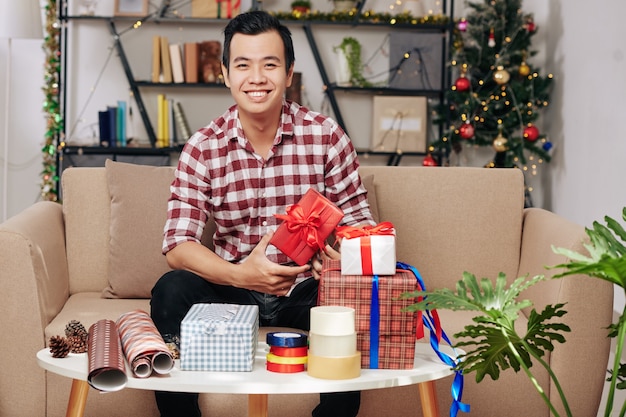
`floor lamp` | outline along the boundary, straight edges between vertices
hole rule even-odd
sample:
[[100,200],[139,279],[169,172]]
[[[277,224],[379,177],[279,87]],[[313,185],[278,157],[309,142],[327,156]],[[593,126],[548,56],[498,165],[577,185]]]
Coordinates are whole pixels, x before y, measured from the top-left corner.
[[42,39],[41,9],[39,0],[0,0],[0,39],[7,39],[7,50],[6,69],[5,92],[4,146],[3,165],[3,194],[2,221],[6,220],[8,216],[8,178],[10,127],[11,87],[12,43],[14,39]]

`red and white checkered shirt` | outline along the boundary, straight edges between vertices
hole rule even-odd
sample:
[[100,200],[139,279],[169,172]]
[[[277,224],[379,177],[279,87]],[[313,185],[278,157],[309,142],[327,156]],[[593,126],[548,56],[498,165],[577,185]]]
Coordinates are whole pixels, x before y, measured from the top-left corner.
[[[285,101],[279,127],[267,161],[255,153],[251,145],[246,139],[238,117],[238,110],[236,105],[191,137],[181,153],[168,204],[168,218],[164,230],[163,254],[186,241],[200,241],[207,218],[213,216],[217,229],[213,238],[215,254],[231,262],[240,262],[247,256],[269,230],[276,230],[281,221],[275,218],[273,214],[285,214],[288,206],[297,203],[309,188],[314,188],[339,207],[345,213],[341,225],[374,224],[366,197],[366,191],[357,172],[358,160],[351,141],[334,120],[292,102]],[[271,244],[266,253],[269,259],[278,263],[289,263],[289,259]]]

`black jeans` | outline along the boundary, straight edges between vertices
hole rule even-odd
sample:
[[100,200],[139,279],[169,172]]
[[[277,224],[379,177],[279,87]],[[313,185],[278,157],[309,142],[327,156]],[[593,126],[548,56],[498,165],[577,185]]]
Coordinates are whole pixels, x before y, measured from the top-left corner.
[[[167,273],[158,281],[152,290],[151,315],[156,327],[166,340],[180,336],[180,323],[193,304],[204,303],[255,304],[259,306],[260,326],[272,326],[291,327],[308,331],[310,327],[310,309],[316,305],[318,282],[312,278],[296,286],[289,297],[278,297],[238,288],[213,284],[188,271],[175,270]],[[356,417],[360,406],[360,391],[351,392],[320,394],[320,403],[312,412],[312,417]],[[162,417],[200,417],[201,413],[198,404],[198,393],[155,392],[157,405]]]

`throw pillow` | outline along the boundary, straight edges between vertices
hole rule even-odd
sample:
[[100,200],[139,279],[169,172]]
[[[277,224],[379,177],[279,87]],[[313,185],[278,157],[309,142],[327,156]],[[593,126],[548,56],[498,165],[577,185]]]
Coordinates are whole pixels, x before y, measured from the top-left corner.
[[103,291],[103,298],[150,298],[152,287],[161,276],[170,270],[161,249],[164,227],[167,216],[167,201],[170,195],[169,186],[174,178],[174,167],[159,167],[138,165],[107,160],[105,166],[108,186],[111,200],[110,237],[109,249],[110,269],[109,284]]

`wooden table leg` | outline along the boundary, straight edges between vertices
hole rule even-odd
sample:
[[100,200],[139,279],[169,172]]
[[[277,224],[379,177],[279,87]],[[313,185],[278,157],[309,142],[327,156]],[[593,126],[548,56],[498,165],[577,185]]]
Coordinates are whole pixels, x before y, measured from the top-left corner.
[[66,417],[83,417],[89,390],[89,386],[87,381],[73,379],[66,413]]
[[420,399],[422,406],[422,410],[424,417],[439,417],[437,401],[434,381],[430,381],[424,382],[418,384]]
[[268,394],[248,394],[248,417],[268,417]]

